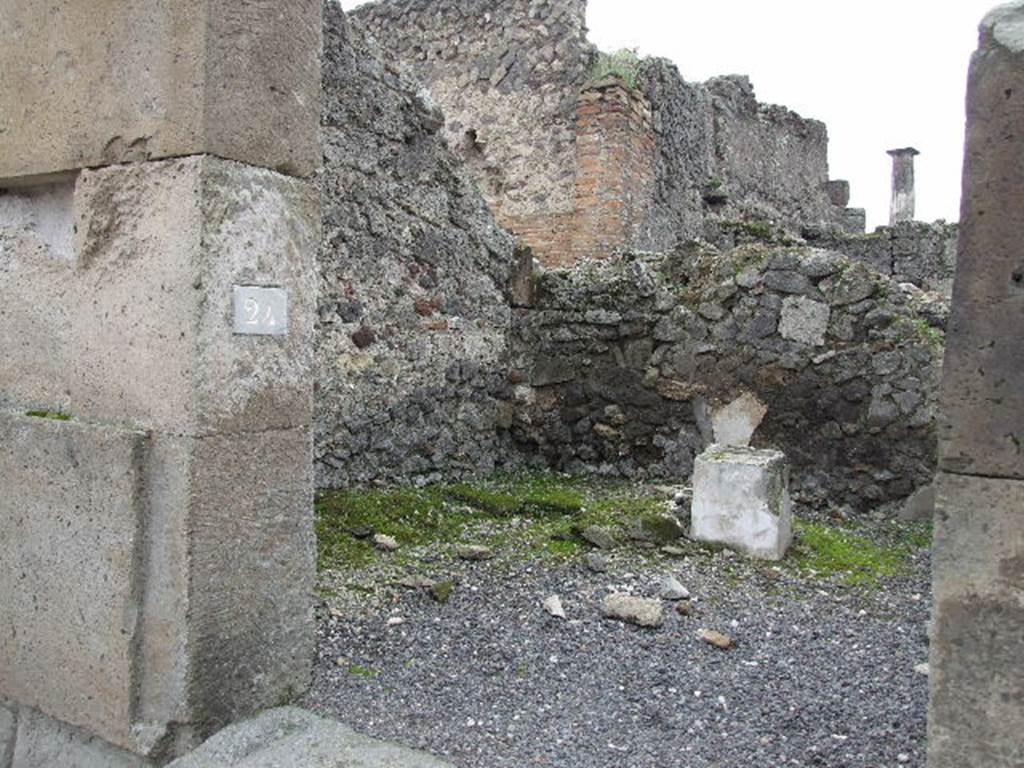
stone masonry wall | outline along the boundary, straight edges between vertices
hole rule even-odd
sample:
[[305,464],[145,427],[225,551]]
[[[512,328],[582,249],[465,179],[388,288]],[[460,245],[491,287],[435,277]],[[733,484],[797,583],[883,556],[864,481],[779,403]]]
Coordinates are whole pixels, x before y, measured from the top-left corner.
[[[664,251],[700,234],[707,215],[772,222],[797,234],[806,223],[831,230],[846,227],[846,200],[836,202],[828,188],[827,135],[822,123],[804,119],[783,108],[758,104],[747,78],[719,78],[706,84],[687,84],[673,65],[661,59],[638,62],[635,81],[627,86],[643,130],[621,131],[620,114],[594,110],[609,92],[590,78],[598,54],[585,38],[585,0],[452,1],[384,0],[358,9],[352,15],[377,39],[416,71],[446,114],[445,137],[464,156],[499,222],[526,242],[545,264],[564,264],[587,255],[605,256],[623,249]],[[627,185],[609,185],[595,208],[591,171],[593,135],[601,135],[604,158],[626,157]],[[597,214],[621,188],[610,224]]]
[[803,118],[785,107],[761,104],[757,100],[749,78],[733,76],[712,79],[705,84],[712,97],[714,120],[714,194],[726,196],[720,214],[733,219],[770,221],[799,233],[808,223],[836,229],[842,225],[844,209],[833,202],[828,193],[828,139],[826,126],[820,121]]
[[482,198],[442,138],[442,115],[427,102],[400,65],[370,45],[333,2],[327,6],[325,25],[323,138],[324,168],[320,181],[324,210],[324,241],[321,248],[316,401],[316,484],[322,488],[384,480],[423,480],[489,470],[507,454],[504,443],[506,349],[510,310],[504,291],[513,253],[512,239],[495,224]]
[[937,291],[950,297],[956,264],[957,225],[939,221],[934,223],[904,222],[888,227],[881,227],[871,234],[857,235],[833,233],[814,241],[816,245],[839,251],[852,258],[865,262],[883,274],[891,276],[899,282],[912,283],[926,290]]
[[694,246],[669,256],[628,256],[541,273],[533,307],[516,310],[515,333],[524,382],[516,388],[516,440],[560,469],[637,477],[687,478],[695,455],[709,442],[708,416],[745,391],[755,394],[769,409],[754,444],[780,447],[794,464],[794,486],[807,503],[846,502],[860,508],[904,496],[931,479],[935,461],[933,414],[935,384],[940,362],[945,305],[939,300],[899,289],[896,283],[838,254],[817,249],[745,247],[726,253]]
[[464,156],[499,223],[520,231],[523,216],[555,217],[573,210],[575,162],[575,125],[577,93],[587,77],[595,52],[585,39],[585,0],[393,0],[361,7],[350,14],[383,46],[412,68],[425,83],[448,119],[442,131],[450,146]]

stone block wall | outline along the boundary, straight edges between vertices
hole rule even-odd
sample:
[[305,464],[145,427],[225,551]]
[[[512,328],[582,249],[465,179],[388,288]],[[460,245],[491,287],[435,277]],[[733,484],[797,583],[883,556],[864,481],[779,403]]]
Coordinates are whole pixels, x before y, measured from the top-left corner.
[[667,256],[628,256],[542,273],[533,306],[516,310],[514,334],[524,382],[515,389],[517,407],[514,435],[527,451],[539,452],[549,464],[562,469],[636,477],[688,478],[695,454],[710,442],[708,415],[743,392],[751,392],[768,406],[768,414],[755,436],[755,444],[782,448],[794,463],[794,486],[807,503],[845,502],[861,508],[902,497],[931,480],[935,459],[933,412],[944,316],[916,292],[904,292],[892,281],[836,253],[814,249],[751,246],[725,253],[695,247]]
[[1024,645],[1024,377],[1024,336],[1019,332],[1024,315],[1024,268],[1019,247],[1024,233],[1024,143],[1018,129],[1024,120],[1024,2],[1017,0],[992,10],[980,24],[978,48],[971,60],[966,99],[967,125],[960,232],[947,357],[941,384],[940,455],[932,562],[934,604],[932,613],[929,680],[928,767],[953,768],[970,765],[1016,766],[1024,763],[1024,681],[1020,658]]
[[[506,294],[513,254],[512,238],[498,226],[459,159],[443,141],[443,118],[396,62],[367,41],[334,4],[328,4],[325,22],[324,105],[323,118],[324,169],[319,179],[323,197],[324,237],[319,257],[320,291],[317,332],[316,449],[318,487],[336,487],[376,481],[424,481],[490,470],[507,458],[507,336],[511,312]],[[455,12],[444,4],[433,4],[439,14]]]
[[[158,7],[146,0],[124,0],[113,15],[107,2],[72,3],[15,1],[5,4],[0,34],[0,341],[0,692],[0,759],[19,768],[90,765],[147,766],[164,763],[232,720],[298,695],[308,684],[313,656],[312,373],[320,203],[308,176],[318,164],[320,0],[297,0],[281,10],[258,0],[242,0],[216,13],[205,0]],[[236,295],[242,286],[282,292],[281,314],[260,316],[274,334],[251,335],[237,321]]]

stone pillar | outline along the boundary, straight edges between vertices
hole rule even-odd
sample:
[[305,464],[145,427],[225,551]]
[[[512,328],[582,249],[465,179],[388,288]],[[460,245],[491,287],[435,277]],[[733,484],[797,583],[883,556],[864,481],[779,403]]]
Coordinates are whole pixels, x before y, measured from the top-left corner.
[[320,205],[309,177],[319,164],[321,0],[152,1],[148,0],[5,0],[0,19],[0,414],[0,721],[0,763],[8,753],[15,768],[67,765],[160,765],[229,721],[296,696],[308,683],[313,653],[312,352]]
[[981,24],[979,48],[971,62],[967,103],[967,134],[960,232],[953,301],[941,391],[940,456],[933,558],[934,614],[930,665],[929,768],[962,768],[969,765],[1002,768],[1024,765],[1024,445],[1024,257],[1024,139],[1019,130],[1024,121],[1024,0],[991,12]]
[[892,183],[892,193],[890,215],[890,225],[914,220],[915,208],[914,157],[921,153],[912,147],[888,150],[888,154],[893,158]]

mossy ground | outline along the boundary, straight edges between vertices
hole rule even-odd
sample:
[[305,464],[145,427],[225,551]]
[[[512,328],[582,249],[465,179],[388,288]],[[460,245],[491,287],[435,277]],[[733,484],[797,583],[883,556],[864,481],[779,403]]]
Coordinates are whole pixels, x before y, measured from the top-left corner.
[[623,481],[605,481],[547,472],[501,474],[480,481],[428,486],[423,488],[398,487],[327,492],[319,495],[316,504],[316,528],[318,540],[318,564],[321,570],[363,566],[375,557],[372,540],[364,535],[370,530],[395,537],[400,546],[397,556],[411,548],[428,545],[451,545],[463,541],[511,549],[534,555],[562,558],[578,554],[585,545],[579,534],[589,525],[619,527],[664,511],[668,500],[665,496]]
[[[589,525],[598,525],[617,531],[620,542],[627,543],[626,528],[655,519],[668,508],[666,491],[625,481],[583,477],[547,472],[501,474],[480,480],[415,488],[401,486],[320,493],[315,504],[319,570],[337,572],[364,567],[382,556],[374,550],[370,531],[392,535],[400,544],[399,550],[386,556],[393,565],[408,565],[423,548],[452,552],[459,541],[490,546],[499,554],[562,561],[579,555],[590,546],[579,535]],[[901,575],[915,553],[930,546],[931,525],[895,522],[835,523],[816,518],[796,521],[794,543],[782,567],[801,578],[837,580],[852,587],[876,588],[882,579]],[[711,557],[719,549],[681,538],[676,544],[692,557]],[[641,557],[651,552],[637,550]]]
[[931,537],[931,523],[903,523],[896,521],[874,524],[869,531],[865,525],[833,524],[816,521],[797,521],[795,528],[796,535],[788,560],[796,569],[808,574],[836,578],[851,586],[876,587],[883,578],[897,576],[906,569],[909,559],[916,551],[930,547]]

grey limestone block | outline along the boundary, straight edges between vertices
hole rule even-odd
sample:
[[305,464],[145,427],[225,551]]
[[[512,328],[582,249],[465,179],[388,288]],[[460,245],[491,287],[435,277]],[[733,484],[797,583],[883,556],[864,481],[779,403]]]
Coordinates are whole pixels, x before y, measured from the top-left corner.
[[119,748],[88,732],[68,725],[27,707],[21,707],[18,714],[17,736],[12,755],[11,768],[154,768],[156,763]]
[[342,724],[294,707],[285,707],[267,711],[251,719],[237,723],[217,733],[198,749],[170,764],[169,768],[307,768],[314,766],[321,768],[450,768],[450,764],[427,754],[363,736]]
[[17,725],[17,707],[12,703],[6,703],[0,698],[0,768],[10,768],[13,757]]
[[321,0],[268,3],[257,0],[223,3],[212,0],[179,0],[173,3],[133,0],[118,1],[115,12],[102,0],[65,3],[58,0],[6,0],[0,22],[0,105],[0,181],[111,164],[199,154],[212,154],[305,177],[319,166]]
[[1024,480],[974,477],[940,473],[937,480],[937,501],[933,549],[934,601],[930,658],[930,698],[928,740],[929,764],[932,768],[957,768],[968,765],[1024,765],[1024,682],[1019,661],[1024,642],[1024,608],[1020,596],[1024,570]]
[[0,532],[0,691],[0,695],[46,711],[121,744],[129,744],[133,681],[133,644],[137,641],[141,606],[138,593],[141,565],[141,500],[146,439],[142,433],[0,412]]
[[981,42],[970,66],[967,105],[967,133],[961,218],[955,281],[940,399],[940,466],[948,472],[1024,479],[1024,386],[1024,335],[1019,331],[1024,317],[1024,263],[1018,246],[1024,236],[1024,152],[1017,132],[1024,118],[1024,43],[1019,32],[1024,24],[1024,5],[1012,2],[992,12],[981,25]]
[[[11,201],[0,212],[0,255],[7,267],[0,275],[0,304],[5,312],[0,334],[5,363],[0,369],[0,402],[67,412],[84,419],[182,434],[204,434],[290,428],[311,422],[313,331],[316,297],[316,254],[320,230],[318,199],[309,184],[271,171],[209,157],[194,157],[87,171],[65,181],[64,192],[21,199],[30,215],[19,215]],[[234,332],[233,285],[275,286],[288,295],[288,334],[281,336],[240,335]],[[46,213],[47,227],[39,226],[39,212]]]

